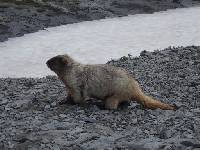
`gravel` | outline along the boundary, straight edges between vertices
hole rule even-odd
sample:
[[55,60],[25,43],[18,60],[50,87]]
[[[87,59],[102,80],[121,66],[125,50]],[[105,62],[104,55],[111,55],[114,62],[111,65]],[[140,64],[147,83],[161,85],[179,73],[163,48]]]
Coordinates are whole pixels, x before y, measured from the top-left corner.
[[51,150],[78,149],[125,149],[140,150],[153,149],[157,150],[161,149],[166,150],[188,150],[192,149],[197,150],[200,148],[200,62],[200,47],[194,46],[189,47],[180,47],[174,48],[170,47],[160,51],[157,50],[153,52],[143,51],[140,57],[132,58],[131,56],[123,57],[118,60],[112,60],[107,64],[125,68],[137,79],[145,93],[167,103],[176,104],[179,108],[177,111],[149,110],[133,102],[129,104],[125,104],[117,110],[105,110],[102,103],[97,100],[81,105],[65,104],[60,104],[66,97],[64,85],[54,76],[49,76],[42,78],[0,78],[0,149],[28,149],[33,150],[38,149]]
[[171,9],[184,7],[188,7],[196,5],[200,5],[198,0],[122,0],[106,0],[102,1],[98,0],[39,0],[0,0],[0,42],[6,41],[8,38],[21,36],[27,33],[30,33],[47,28],[48,27],[74,23],[84,21],[101,19],[109,17],[116,17],[125,16],[129,14],[150,13]]

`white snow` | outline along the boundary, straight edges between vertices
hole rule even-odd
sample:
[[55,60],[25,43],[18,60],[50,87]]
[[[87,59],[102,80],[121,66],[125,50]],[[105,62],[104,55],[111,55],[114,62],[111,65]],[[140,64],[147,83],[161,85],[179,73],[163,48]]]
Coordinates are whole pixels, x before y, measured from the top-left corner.
[[91,21],[56,27],[48,28],[45,30],[23,36],[23,37],[12,38],[7,41],[0,44],[0,77],[42,77],[53,73],[46,67],[45,63],[47,59],[56,55],[66,53],[83,63],[105,63],[112,58],[118,58],[125,55],[130,54],[137,57],[142,50],[152,50],[164,48],[171,46],[177,46],[200,45],[200,7],[192,7],[194,8],[189,8],[170,10],[164,12],[160,12],[152,14],[141,14],[118,18],[109,19],[105,19],[97,21]]

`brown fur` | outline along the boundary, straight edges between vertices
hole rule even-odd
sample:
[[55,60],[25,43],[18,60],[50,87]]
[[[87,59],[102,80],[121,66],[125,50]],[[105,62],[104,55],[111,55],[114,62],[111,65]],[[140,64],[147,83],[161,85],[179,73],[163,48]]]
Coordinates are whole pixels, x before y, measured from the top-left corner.
[[51,70],[55,72],[65,85],[68,92],[68,96],[73,99],[74,103],[80,103],[84,102],[88,98],[97,98],[103,100],[107,109],[117,109],[118,105],[123,102],[130,100],[135,101],[143,105],[148,108],[153,109],[159,108],[169,110],[175,110],[175,107],[171,105],[163,103],[145,95],[142,91],[138,84],[136,80],[127,73],[124,69],[115,67],[108,65],[84,65],[77,62],[67,55],[59,55],[52,58],[47,61],[47,65]]

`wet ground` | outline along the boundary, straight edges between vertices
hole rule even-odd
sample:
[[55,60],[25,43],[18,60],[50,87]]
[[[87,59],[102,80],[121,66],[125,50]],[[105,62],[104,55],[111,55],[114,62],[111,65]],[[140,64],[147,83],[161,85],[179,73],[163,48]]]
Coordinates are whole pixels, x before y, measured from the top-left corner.
[[149,110],[133,102],[129,104],[121,106],[118,110],[114,111],[104,109],[101,102],[97,100],[84,105],[60,104],[59,102],[66,98],[66,93],[63,84],[54,76],[50,76],[43,78],[27,78],[11,79],[13,78],[0,79],[0,149],[35,149],[42,149],[46,150],[51,149],[57,150],[62,149],[125,149],[142,150],[146,149],[181,150],[196,150],[200,149],[200,60],[200,47],[191,46],[191,47],[168,48],[164,50],[152,52],[143,51],[140,57],[134,59],[130,56],[115,60],[110,61],[109,64],[125,68],[137,79],[145,93],[154,97],[166,103],[175,104],[180,108],[176,111]]
[[114,17],[125,16],[129,14],[147,13],[151,13],[164,10],[191,6],[196,5],[200,3],[199,1],[185,0],[148,0],[105,0],[101,1],[97,0],[90,1],[90,0],[37,0],[0,0],[0,42],[4,41],[11,37],[21,36],[27,33],[35,32],[51,26],[56,26],[64,24],[77,23],[77,22],[100,19],[108,17]]

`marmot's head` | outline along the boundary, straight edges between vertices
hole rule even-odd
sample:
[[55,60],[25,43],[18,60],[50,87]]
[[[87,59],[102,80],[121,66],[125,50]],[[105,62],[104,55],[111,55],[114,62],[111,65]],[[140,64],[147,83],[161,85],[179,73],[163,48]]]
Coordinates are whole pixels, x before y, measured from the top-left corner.
[[65,69],[68,69],[66,68],[71,67],[74,62],[74,61],[70,56],[66,55],[60,55],[56,56],[48,60],[46,63],[48,67],[49,68],[57,74],[63,73]]

